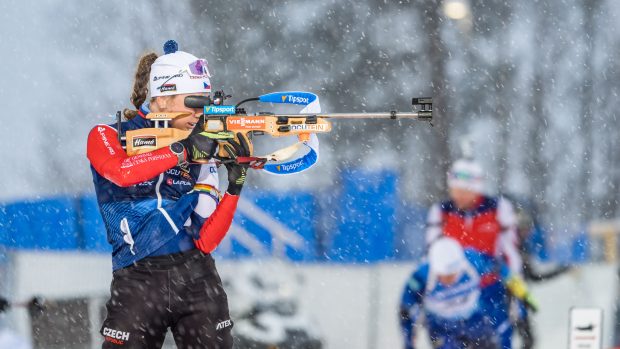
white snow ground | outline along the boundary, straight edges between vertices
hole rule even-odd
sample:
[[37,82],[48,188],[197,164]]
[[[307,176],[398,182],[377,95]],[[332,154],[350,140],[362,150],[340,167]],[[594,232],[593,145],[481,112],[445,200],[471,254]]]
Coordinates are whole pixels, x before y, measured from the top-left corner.
[[[303,310],[313,317],[325,339],[326,348],[401,348],[401,341],[397,323],[396,311],[401,288],[412,268],[411,263],[365,265],[361,266],[330,264],[306,264],[300,265],[282,264],[272,261],[253,260],[248,263],[256,264],[267,273],[275,273],[284,269],[299,276],[302,281],[299,294]],[[601,307],[605,310],[604,348],[611,347],[614,304],[617,287],[616,266],[608,264],[594,264],[581,267],[576,271],[548,282],[531,286],[532,290],[540,304],[541,311],[533,317],[539,340],[538,348],[547,349],[566,348],[568,336],[568,313],[571,306]],[[13,299],[26,299],[34,295],[42,295],[50,297],[63,297],[91,295],[100,297],[108,292],[111,275],[110,257],[106,255],[63,253],[21,252],[13,256],[13,275],[9,283]],[[16,310],[9,314],[14,329],[23,336],[30,337],[26,313],[22,310]],[[234,275],[240,266],[238,261],[218,261],[221,276]],[[428,343],[420,343],[420,349],[429,349]],[[420,334],[419,339],[424,342],[425,336]]]

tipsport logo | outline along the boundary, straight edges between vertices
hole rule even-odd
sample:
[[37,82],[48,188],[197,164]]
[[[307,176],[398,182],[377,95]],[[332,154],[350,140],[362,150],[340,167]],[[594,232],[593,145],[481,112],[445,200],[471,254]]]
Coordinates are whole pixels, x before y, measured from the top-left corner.
[[308,97],[303,97],[295,95],[289,94],[281,96],[282,102],[283,103],[298,104],[303,105],[307,105],[311,102],[310,101]]
[[277,171],[281,173],[289,173],[293,172],[302,167],[305,165],[305,162],[303,158],[299,160],[298,161],[286,164],[281,164],[276,166]]
[[229,105],[226,105],[222,106],[205,106],[204,109],[204,114],[207,115],[232,115],[236,114],[236,110],[235,106]]

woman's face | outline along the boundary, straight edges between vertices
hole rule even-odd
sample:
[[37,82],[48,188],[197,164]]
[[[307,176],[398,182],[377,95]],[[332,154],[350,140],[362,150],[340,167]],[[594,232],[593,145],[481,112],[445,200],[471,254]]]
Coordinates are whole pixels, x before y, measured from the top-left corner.
[[461,188],[454,187],[449,189],[450,197],[458,208],[462,210],[467,210],[471,209],[475,207],[480,195],[479,193]]
[[191,94],[182,94],[170,96],[163,96],[155,97],[155,100],[151,108],[154,112],[185,112],[190,115],[181,116],[171,120],[169,126],[175,128],[188,131],[193,129],[203,111],[201,108],[187,108],[184,103],[185,97],[192,95],[197,95],[208,96],[208,93],[193,93]]

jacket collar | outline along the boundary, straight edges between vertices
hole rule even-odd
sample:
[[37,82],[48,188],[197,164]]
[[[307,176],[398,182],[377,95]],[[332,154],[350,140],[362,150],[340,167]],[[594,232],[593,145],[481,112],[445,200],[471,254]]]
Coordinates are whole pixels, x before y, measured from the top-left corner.
[[150,112],[149,105],[147,102],[142,104],[138,111],[138,116],[137,116],[128,121],[133,126],[137,128],[150,128],[154,127],[154,122],[150,121],[151,120],[146,119],[146,115]]

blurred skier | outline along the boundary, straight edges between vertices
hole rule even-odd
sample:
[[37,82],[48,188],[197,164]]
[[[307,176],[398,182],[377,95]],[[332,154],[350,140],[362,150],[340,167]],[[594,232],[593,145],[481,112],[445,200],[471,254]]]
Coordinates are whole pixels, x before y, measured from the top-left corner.
[[[484,195],[484,181],[482,168],[475,162],[469,159],[460,159],[453,164],[448,173],[448,185],[450,200],[434,205],[430,208],[428,216],[426,237],[427,245],[443,236],[451,237],[456,240],[465,248],[472,248],[490,258],[500,259],[507,264],[513,275],[520,275],[522,270],[522,260],[517,249],[516,222],[516,217],[511,203],[503,197],[496,198]],[[505,299],[494,304],[494,315],[491,320],[496,330],[500,335],[502,348],[511,348],[512,328],[509,317],[509,304],[505,289],[497,286],[498,299]],[[483,288],[497,281],[497,275],[491,274],[486,278],[482,280]]]
[[[531,306],[535,306],[521,279],[516,275],[512,274],[505,264],[494,258],[469,248],[463,249],[455,239],[442,237],[433,242],[430,247],[427,261],[418,266],[407,281],[401,298],[400,313],[400,323],[406,349],[413,349],[415,345],[415,331],[414,326],[421,314],[425,313],[428,330],[435,349],[494,349],[503,347],[501,334],[493,323],[499,309],[493,304],[504,301],[502,292],[496,291],[506,286]],[[496,280],[489,285],[485,280]]]
[[[536,222],[533,209],[528,210],[522,205],[516,204],[517,224],[517,230],[518,242],[517,247],[523,262],[523,275],[525,281],[534,282],[540,282],[552,279],[565,273],[571,270],[571,266],[555,266],[544,271],[537,267],[532,254],[531,241],[531,237],[536,228]],[[513,305],[513,314],[515,325],[517,332],[521,338],[521,349],[530,349],[534,348],[536,339],[531,322],[531,315],[529,309],[521,302],[516,301]]]
[[[168,41],[164,47],[165,54],[159,57],[153,52],[141,57],[137,68],[131,101],[137,110],[125,110],[126,121],[117,130],[115,125],[96,125],[88,135],[87,156],[90,161],[97,198],[110,242],[112,246],[113,277],[110,300],[106,304],[107,316],[100,331],[105,340],[102,348],[160,348],[169,327],[179,348],[232,348],[231,327],[227,298],[210,252],[217,246],[229,229],[248,167],[232,163],[226,163],[229,184],[225,195],[221,198],[216,164],[212,158],[216,151],[218,140],[223,138],[234,145],[236,156],[249,156],[249,145],[235,142],[229,133],[214,134],[203,132],[199,120],[202,110],[189,108],[184,105],[185,97],[192,95],[208,96],[211,90],[207,62],[188,53],[178,51],[175,41]],[[170,121],[171,127],[183,130],[193,130],[189,137],[166,147],[135,156],[127,156],[119,140],[119,133],[153,126],[153,122],[144,117],[150,112],[180,112],[187,113]],[[209,161],[202,165],[192,163]]]

